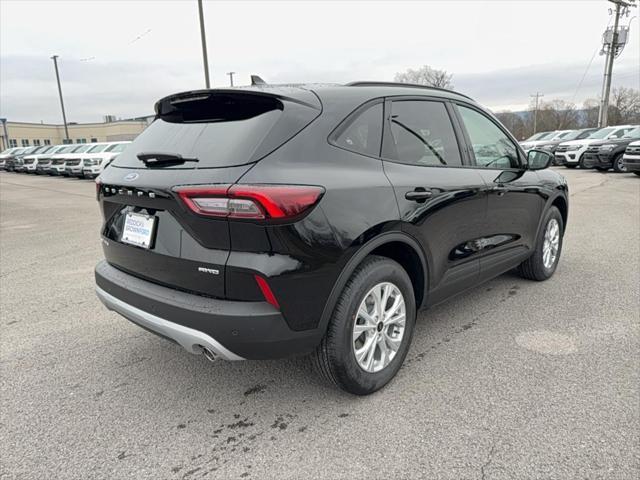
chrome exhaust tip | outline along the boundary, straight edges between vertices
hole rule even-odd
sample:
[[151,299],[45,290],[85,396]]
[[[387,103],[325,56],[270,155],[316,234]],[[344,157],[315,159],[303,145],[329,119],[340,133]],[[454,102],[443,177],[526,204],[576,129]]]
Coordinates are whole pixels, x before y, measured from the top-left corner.
[[201,346],[203,355],[211,362],[215,362],[217,358],[217,355],[213,352],[207,348]]

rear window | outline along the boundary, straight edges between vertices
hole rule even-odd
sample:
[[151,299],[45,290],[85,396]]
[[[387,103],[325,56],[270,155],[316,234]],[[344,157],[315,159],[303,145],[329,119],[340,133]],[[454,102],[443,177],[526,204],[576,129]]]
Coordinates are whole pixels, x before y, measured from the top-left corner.
[[154,122],[142,132],[130,146],[113,161],[112,167],[145,168],[145,164],[136,155],[144,153],[159,153],[179,155],[184,158],[197,159],[198,162],[167,166],[162,168],[210,168],[234,166],[255,162],[277,148],[297,133],[319,114],[318,110],[305,104],[286,101],[275,96],[225,92],[163,100],[158,107],[158,114]]

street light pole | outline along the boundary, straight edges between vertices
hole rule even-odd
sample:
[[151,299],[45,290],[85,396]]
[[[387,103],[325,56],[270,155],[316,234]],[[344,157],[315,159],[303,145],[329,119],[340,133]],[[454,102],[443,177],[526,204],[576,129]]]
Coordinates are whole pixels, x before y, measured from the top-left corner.
[[227,74],[230,78],[230,86],[232,87],[234,86],[233,81],[233,75],[237,72],[227,72]]
[[201,38],[203,58],[205,78],[205,84],[207,89],[211,88],[210,87],[210,83],[209,72],[207,51],[205,29],[204,24],[202,0],[198,0],[199,19],[200,25]]
[[69,136],[66,117],[61,86],[57,62],[58,55],[54,55],[50,58],[53,60],[54,64],[55,71],[61,107],[63,119],[65,132],[65,137],[68,143],[69,139]]

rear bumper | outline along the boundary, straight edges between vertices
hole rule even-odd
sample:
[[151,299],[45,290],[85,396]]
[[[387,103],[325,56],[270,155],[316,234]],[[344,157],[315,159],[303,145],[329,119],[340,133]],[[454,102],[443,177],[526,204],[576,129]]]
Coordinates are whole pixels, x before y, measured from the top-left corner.
[[101,261],[95,268],[96,289],[98,297],[107,307],[142,327],[179,344],[191,353],[200,354],[203,346],[221,358],[228,360],[257,359],[270,359],[311,352],[320,341],[322,335],[319,330],[292,331],[279,311],[266,302],[243,302],[214,299],[169,288],[140,279],[114,268],[105,261]]

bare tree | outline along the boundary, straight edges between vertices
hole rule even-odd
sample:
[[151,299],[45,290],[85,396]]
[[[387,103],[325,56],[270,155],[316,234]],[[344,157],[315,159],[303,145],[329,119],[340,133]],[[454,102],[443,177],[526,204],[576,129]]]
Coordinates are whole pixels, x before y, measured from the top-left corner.
[[530,130],[531,128],[527,123],[523,115],[509,111],[502,111],[495,114],[499,121],[514,135],[514,137],[519,140],[523,140],[530,136]]
[[612,92],[608,115],[609,125],[632,124],[640,123],[640,91],[631,88],[621,87],[615,87]]
[[425,65],[415,70],[413,69],[409,69],[405,72],[396,73],[393,81],[404,83],[409,83],[420,84],[435,87],[453,89],[452,79],[453,75],[443,70],[435,69],[428,65]]

